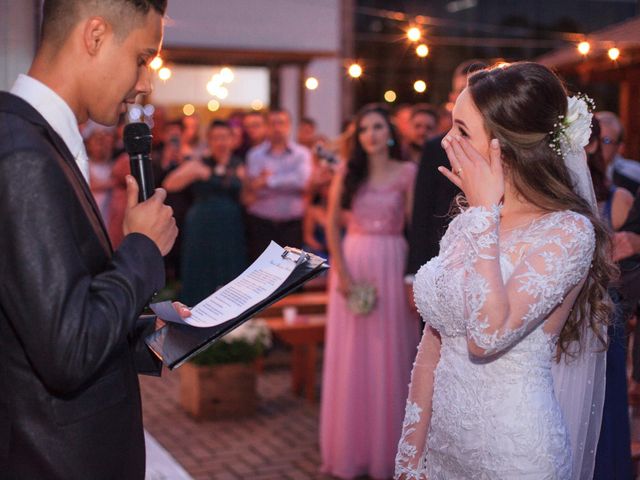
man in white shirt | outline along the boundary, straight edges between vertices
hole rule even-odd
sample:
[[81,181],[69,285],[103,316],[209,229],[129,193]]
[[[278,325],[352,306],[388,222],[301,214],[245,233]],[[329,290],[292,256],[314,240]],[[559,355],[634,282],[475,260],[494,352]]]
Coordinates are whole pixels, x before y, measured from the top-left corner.
[[124,223],[125,238],[114,252],[89,188],[87,156],[77,124],[89,120],[112,126],[138,94],[151,92],[149,64],[160,48],[166,0],[45,0],[43,7],[42,42],[27,76],[21,75],[10,92],[0,92],[0,320],[0,477],[12,479],[144,479],[145,455],[137,372],[159,374],[160,365],[143,343],[144,336],[154,330],[153,319],[137,319],[150,297],[165,283],[162,257],[172,248],[177,232],[171,209],[164,204],[165,192],[159,189],[147,202],[137,203],[138,188],[133,177],[127,177],[128,202]]

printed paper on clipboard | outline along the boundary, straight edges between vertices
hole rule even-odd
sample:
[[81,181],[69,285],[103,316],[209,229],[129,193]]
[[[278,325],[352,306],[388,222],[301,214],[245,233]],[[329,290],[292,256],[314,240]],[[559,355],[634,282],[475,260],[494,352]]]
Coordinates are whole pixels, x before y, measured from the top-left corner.
[[287,279],[298,265],[305,262],[308,257],[304,252],[297,252],[292,249],[285,249],[272,241],[267,248],[253,264],[234,280],[221,288],[191,309],[191,316],[184,319],[180,318],[170,302],[163,302],[150,305],[153,311],[161,318],[166,321],[186,324],[196,327],[203,328],[216,326],[238,317],[244,312],[272,295]]

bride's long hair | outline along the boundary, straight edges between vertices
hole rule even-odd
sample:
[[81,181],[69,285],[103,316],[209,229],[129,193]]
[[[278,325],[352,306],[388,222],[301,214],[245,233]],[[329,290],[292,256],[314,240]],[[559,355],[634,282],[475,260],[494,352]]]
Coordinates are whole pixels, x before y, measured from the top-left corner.
[[612,261],[610,234],[587,202],[574,191],[572,179],[562,157],[550,145],[552,132],[560,116],[567,114],[567,92],[558,77],[547,68],[539,64],[528,62],[520,62],[476,72],[468,78],[468,88],[476,106],[483,116],[485,127],[491,137],[499,139],[502,151],[504,170],[519,194],[529,202],[545,211],[571,210],[587,217],[593,225],[595,232],[596,244],[591,268],[574,306],[560,334],[558,344],[558,359],[561,354],[572,355],[580,350],[576,345],[582,346],[587,321],[599,339],[606,345],[603,333],[612,313],[612,306],[607,290],[611,280],[617,275],[617,269]]

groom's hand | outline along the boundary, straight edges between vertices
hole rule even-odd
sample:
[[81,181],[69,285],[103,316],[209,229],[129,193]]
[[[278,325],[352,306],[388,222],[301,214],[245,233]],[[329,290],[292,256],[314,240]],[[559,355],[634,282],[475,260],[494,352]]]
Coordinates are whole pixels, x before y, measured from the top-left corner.
[[[173,302],[173,306],[176,311],[182,319],[188,318],[191,314],[189,307],[179,302]],[[162,319],[158,317],[156,320],[156,330],[161,328],[166,325],[166,322]]]

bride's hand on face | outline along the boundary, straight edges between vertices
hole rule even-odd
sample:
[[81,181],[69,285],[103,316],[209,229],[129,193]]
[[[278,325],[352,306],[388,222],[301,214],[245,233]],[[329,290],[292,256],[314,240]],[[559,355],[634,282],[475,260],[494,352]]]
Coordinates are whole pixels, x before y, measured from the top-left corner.
[[471,144],[466,138],[456,134],[449,134],[443,139],[442,143],[451,164],[452,170],[440,166],[438,170],[463,191],[470,206],[483,206],[488,208],[499,203],[503,197],[505,189],[500,147],[497,139],[491,139],[488,159],[482,156]]

